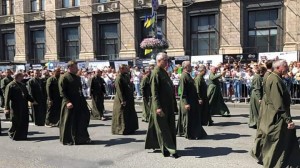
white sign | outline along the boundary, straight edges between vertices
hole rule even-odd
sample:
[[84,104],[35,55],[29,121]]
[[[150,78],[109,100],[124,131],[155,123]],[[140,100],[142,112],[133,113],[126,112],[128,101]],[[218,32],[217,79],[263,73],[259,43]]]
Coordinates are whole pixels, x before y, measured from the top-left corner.
[[217,66],[218,64],[223,62],[223,56],[221,55],[204,55],[202,56],[191,56],[191,62],[192,66],[196,66],[196,65],[209,63],[214,66]]
[[119,70],[119,66],[123,64],[124,64],[128,65],[128,61],[114,61],[115,69],[117,72]]
[[273,60],[279,58],[277,59],[282,59],[286,60],[288,64],[293,61],[297,61],[298,56],[297,55],[297,51],[292,51],[288,52],[273,52],[259,53],[259,61],[264,60]]
[[43,68],[41,64],[34,64],[33,66],[32,64],[32,69],[35,70],[42,70]]
[[109,67],[110,66],[109,61],[105,61],[101,62],[89,62],[88,64],[88,68],[93,70],[93,71],[97,69],[104,69],[104,67]]
[[16,72],[24,71],[25,69],[25,65],[16,65]]

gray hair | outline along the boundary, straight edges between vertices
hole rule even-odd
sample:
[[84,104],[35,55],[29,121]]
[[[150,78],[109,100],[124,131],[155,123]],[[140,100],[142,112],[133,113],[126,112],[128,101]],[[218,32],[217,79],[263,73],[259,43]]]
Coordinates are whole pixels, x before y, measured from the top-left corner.
[[156,57],[156,62],[157,62],[163,59],[168,57],[166,53],[162,52],[159,52]]
[[190,66],[190,61],[183,61],[182,64],[183,69],[185,69],[189,64]]
[[199,72],[206,70],[206,69],[205,65],[201,64],[202,65],[199,65],[198,71],[201,71]]
[[275,69],[281,66],[284,66],[286,64],[287,66],[287,64],[286,60],[282,59],[278,60],[277,60],[273,62],[273,68]]

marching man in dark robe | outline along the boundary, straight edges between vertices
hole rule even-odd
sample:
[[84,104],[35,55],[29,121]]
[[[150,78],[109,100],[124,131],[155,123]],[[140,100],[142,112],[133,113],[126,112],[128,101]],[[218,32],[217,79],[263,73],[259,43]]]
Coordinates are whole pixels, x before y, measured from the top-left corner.
[[201,114],[201,121],[202,125],[206,125],[211,126],[213,125],[213,122],[211,116],[209,112],[209,104],[207,96],[207,85],[205,81],[204,76],[206,73],[206,68],[204,65],[200,65],[198,69],[199,71],[199,73],[195,79],[195,84],[197,92],[199,105],[200,110]]
[[266,87],[266,82],[268,78],[268,76],[272,73],[273,69],[273,60],[269,60],[266,62],[266,66],[267,70],[264,75],[263,78],[262,86],[263,88],[263,95],[262,100],[260,103],[259,115],[258,118],[257,123],[257,127],[256,135],[254,144],[255,144],[251,151],[251,155],[256,158],[258,159],[256,160],[262,161],[262,154],[261,152],[263,144],[263,134],[261,130],[259,128],[258,130],[259,127],[262,114],[263,113],[265,112],[267,107],[266,94],[265,95]]
[[180,157],[177,153],[176,144],[175,112],[177,108],[175,96],[173,83],[165,70],[168,66],[168,57],[166,53],[161,52],[157,55],[156,59],[157,65],[152,72],[150,80],[151,86],[151,91],[152,101],[151,106],[150,119],[147,134],[145,145],[145,149],[160,149],[165,158],[171,156],[175,158]]
[[256,71],[251,83],[251,88],[250,107],[249,124],[249,128],[254,128],[256,129],[258,125],[259,112],[260,108],[260,104],[262,100],[263,94],[263,80],[262,76],[265,74],[266,70],[266,68],[264,67],[259,67],[259,68],[254,71]]
[[184,61],[182,64],[183,69],[183,73],[181,75],[180,79],[179,86],[181,90],[180,101],[179,116],[177,126],[177,135],[179,136],[183,136],[188,139],[201,139],[207,135],[205,131],[202,126],[201,119],[201,115],[202,111],[200,111],[199,103],[198,98],[196,87],[193,79],[190,74],[192,69],[190,62],[191,61]]
[[8,132],[9,137],[13,140],[25,140],[27,139],[29,120],[29,116],[28,101],[33,102],[33,104],[37,104],[33,99],[28,93],[26,86],[21,82],[23,79],[23,73],[17,73],[14,80],[7,85],[5,92],[5,112],[8,113],[10,112],[11,116],[10,115],[12,124]]
[[151,101],[150,103],[151,96],[151,92],[150,81],[151,71],[150,69],[146,69],[142,80],[140,84],[141,86],[140,85],[141,92],[143,96],[143,106],[142,117],[142,121],[147,122],[149,122],[150,111],[150,107]]
[[282,79],[282,75],[286,74],[288,69],[287,61],[283,60],[275,60],[273,64],[274,71],[269,75],[266,81],[265,91],[266,110],[261,113],[261,121],[258,129],[262,132],[262,141],[261,158],[257,158],[254,156],[257,159],[263,159],[258,161],[263,163],[264,167],[272,168],[274,167],[278,168],[285,167],[300,167],[300,158],[299,160],[300,153],[299,144],[297,140],[296,133],[295,125],[292,119],[290,111],[290,107],[291,101],[289,92],[286,87]]
[[69,70],[65,74],[60,77],[59,82],[59,88],[60,94],[62,98],[62,104],[60,120],[59,126],[60,132],[60,142],[65,145],[73,145],[90,144],[91,142],[88,131],[88,127],[90,118],[90,113],[87,104],[86,100],[82,92],[81,77],[76,75],[78,71],[77,63],[74,61],[69,61],[67,66]]
[[128,73],[127,75],[128,70],[127,65],[122,64],[119,68],[119,75],[117,76],[115,81],[116,93],[114,100],[112,119],[112,134],[118,134],[123,135],[134,134],[135,131],[139,128],[138,123],[137,113],[136,113],[134,105],[134,100],[133,89]]
[[[9,69],[7,69],[5,73],[6,77],[2,79],[1,80],[1,89],[3,93],[4,94],[5,94],[5,90],[7,86],[10,82],[14,80],[11,75],[12,75],[12,71]],[[1,97],[4,99],[2,100],[1,101],[1,107],[4,107],[5,103],[5,96]],[[10,119],[10,115],[9,113],[5,113],[5,117],[7,120]]]
[[41,75],[40,70],[34,70],[34,77],[28,81],[28,87],[29,93],[34,100],[34,101],[38,103],[39,104],[33,105],[32,103],[32,112],[34,120],[35,125],[38,126],[43,126],[45,125],[46,113],[47,109],[46,94],[43,84],[43,81],[40,79]]
[[53,76],[47,79],[46,87],[48,103],[48,110],[46,116],[46,124],[45,122],[46,127],[55,127],[59,125],[59,123],[61,108],[62,99],[59,92],[59,88],[58,83],[60,76],[60,68],[58,68],[54,70],[54,72]]
[[106,92],[105,87],[105,82],[103,78],[101,77],[102,75],[102,71],[98,69],[98,70],[95,71],[95,75],[92,79],[91,82],[90,93],[92,100],[92,104],[91,115],[92,119],[105,120],[107,119],[104,116],[104,96]]
[[211,115],[221,115],[224,117],[228,117],[230,116],[230,112],[227,106],[224,101],[221,91],[221,87],[219,79],[220,78],[225,75],[226,71],[223,71],[222,74],[216,74],[217,72],[217,68],[215,67],[211,67],[210,70],[211,71],[209,76],[208,87],[207,95],[209,102],[209,110]]

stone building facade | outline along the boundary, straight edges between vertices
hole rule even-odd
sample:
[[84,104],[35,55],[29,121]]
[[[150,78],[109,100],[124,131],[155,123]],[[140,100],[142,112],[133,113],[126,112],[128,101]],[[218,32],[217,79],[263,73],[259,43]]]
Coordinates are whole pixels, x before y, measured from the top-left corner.
[[[151,29],[144,28],[145,16],[151,16],[151,0],[29,0],[0,0],[0,61],[39,63],[50,61],[66,61],[71,59],[88,60],[104,60],[149,58],[139,46],[142,39],[151,35]],[[168,40],[170,46],[167,51],[170,56],[232,54],[284,51],[292,51],[299,50],[300,34],[299,14],[300,0],[158,0],[160,5],[157,14],[157,23],[162,32],[164,38]]]

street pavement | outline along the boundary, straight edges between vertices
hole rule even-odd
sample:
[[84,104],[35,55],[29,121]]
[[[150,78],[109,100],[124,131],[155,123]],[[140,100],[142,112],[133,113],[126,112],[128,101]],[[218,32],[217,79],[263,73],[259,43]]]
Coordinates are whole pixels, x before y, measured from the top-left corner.
[[[208,135],[205,139],[199,140],[188,140],[182,137],[177,137],[177,144],[178,152],[181,157],[176,159],[170,157],[166,158],[159,152],[144,149],[146,131],[148,126],[147,123],[141,122],[141,106],[136,105],[136,109],[139,117],[139,124],[140,128],[135,135],[111,135],[111,119],[104,121],[91,120],[89,130],[90,136],[94,143],[92,145],[64,146],[59,142],[59,135],[58,128],[37,127],[30,123],[29,130],[28,141],[12,141],[7,136],[7,131],[10,125],[9,122],[2,121],[2,134],[4,131],[4,136],[0,136],[0,168],[84,168],[111,167],[136,168],[199,168],[257,168],[262,167],[248,154],[252,147],[256,131],[247,127],[249,109],[246,105],[241,108],[235,108],[235,106],[229,106],[232,116],[227,118],[217,116],[213,117],[215,125],[211,127],[204,127]],[[297,125],[300,125],[300,108],[291,110]],[[107,112],[107,116],[111,118],[112,102],[107,100],[105,104]],[[299,126],[296,135],[300,136]],[[1,112],[0,116],[3,120],[4,116]]]

